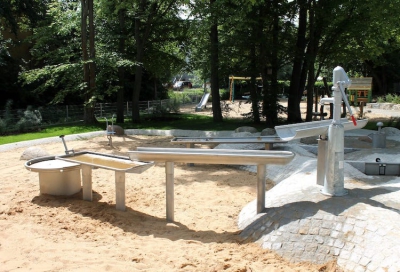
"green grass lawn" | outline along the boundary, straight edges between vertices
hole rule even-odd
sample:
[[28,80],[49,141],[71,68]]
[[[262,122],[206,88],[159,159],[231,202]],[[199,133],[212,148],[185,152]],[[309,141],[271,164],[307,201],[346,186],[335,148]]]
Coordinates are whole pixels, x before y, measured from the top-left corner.
[[[142,122],[138,124],[127,121],[122,124],[116,124],[126,129],[150,129],[169,130],[173,129],[194,130],[213,131],[234,130],[239,127],[244,126],[251,126],[257,128],[259,132],[266,128],[265,123],[256,124],[249,120],[243,119],[226,119],[221,123],[214,123],[212,117],[202,115],[190,114],[168,114],[158,118],[146,116],[142,117]],[[63,135],[77,134],[82,133],[105,130],[106,125],[105,122],[100,120],[98,125],[88,126],[81,123],[70,125],[63,125],[47,127],[34,132],[16,134],[4,136],[0,136],[0,145],[17,142],[44,138]],[[366,129],[377,130],[376,122],[367,123]],[[384,126],[393,126],[393,122],[384,123]]]
[[[152,129],[169,130],[173,129],[196,130],[212,131],[233,130],[241,126],[250,126],[255,127],[260,131],[266,127],[262,124],[255,124],[250,121],[239,119],[224,119],[224,122],[220,123],[214,123],[212,117],[193,114],[167,114],[169,115],[158,118],[154,118],[144,117],[141,123],[137,124],[128,121],[122,124],[115,124],[127,129]],[[63,125],[47,127],[33,132],[0,136],[0,145],[5,144],[29,140],[33,140],[50,137],[64,135],[76,134],[90,132],[104,130],[106,126],[105,121],[100,120],[98,125],[87,126],[82,123],[71,125]]]
[[32,140],[50,137],[63,135],[76,134],[95,131],[101,130],[100,126],[87,126],[83,125],[75,125],[57,126],[40,129],[40,131],[31,132],[27,133],[16,134],[4,136],[0,136],[0,145],[5,144],[23,141]]

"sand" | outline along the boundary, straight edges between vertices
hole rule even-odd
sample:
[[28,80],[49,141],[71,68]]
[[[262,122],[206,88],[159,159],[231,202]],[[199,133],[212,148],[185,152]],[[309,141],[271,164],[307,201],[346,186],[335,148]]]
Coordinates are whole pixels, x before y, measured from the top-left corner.
[[[256,174],[221,165],[196,165],[192,167],[185,164],[175,164],[175,223],[166,222],[165,192],[165,172],[164,163],[159,163],[141,174],[126,174],[126,211],[115,210],[115,195],[114,172],[103,169],[93,170],[93,202],[83,201],[81,192],[69,197],[40,194],[38,173],[27,171],[20,157],[26,148],[19,148],[0,153],[0,174],[1,178],[0,195],[0,271],[269,271],[339,271],[335,263],[320,265],[309,263],[290,263],[273,252],[262,248],[257,243],[240,241],[237,219],[242,208],[256,198]],[[67,142],[68,147],[78,151],[86,150],[108,154],[125,155],[128,150],[134,150],[137,146],[162,147],[172,147],[170,143],[171,137],[157,136],[133,136],[113,137],[113,147],[109,147],[106,136]],[[55,155],[65,153],[62,141],[39,146],[50,154]],[[272,182],[267,180],[267,189],[271,188]]]
[[[102,169],[93,170],[93,202],[83,201],[81,192],[69,197],[40,194],[38,173],[28,172],[20,158],[26,147],[0,152],[0,271],[273,271],[340,271],[335,262],[322,265],[307,263],[291,263],[271,251],[263,249],[257,243],[241,241],[237,224],[238,216],[243,207],[256,198],[256,174],[221,165],[196,165],[191,167],[184,164],[175,164],[175,222],[166,222],[165,191],[165,163],[159,163],[141,174],[126,174],[126,211],[115,210],[115,195],[114,172]],[[86,150],[102,153],[127,156],[127,150],[134,150],[138,147],[181,147],[170,143],[171,137],[130,135],[123,137],[113,137],[113,147],[108,146],[108,139],[104,136],[67,142],[68,147],[78,151]],[[232,110],[224,112],[224,116],[239,117],[250,110],[250,104],[238,101],[226,105]],[[45,144],[38,146],[52,155],[64,154],[64,147],[61,142]],[[198,114],[212,115],[211,104]],[[194,112],[194,106],[183,107],[182,111]],[[267,180],[267,190],[273,186],[273,181]]]

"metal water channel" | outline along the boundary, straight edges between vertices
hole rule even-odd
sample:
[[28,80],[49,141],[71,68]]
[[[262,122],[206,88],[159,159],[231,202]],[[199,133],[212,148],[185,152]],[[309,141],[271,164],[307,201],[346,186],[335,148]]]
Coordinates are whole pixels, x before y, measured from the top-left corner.
[[287,151],[271,151],[249,150],[206,149],[169,148],[154,148],[138,147],[136,151],[128,151],[129,157],[134,161],[144,161],[165,162],[166,180],[166,217],[168,221],[174,221],[174,162],[187,163],[218,164],[239,165],[257,165],[257,213],[262,212],[265,208],[265,191],[266,169],[266,164],[288,164],[294,157],[294,153]]
[[193,148],[195,144],[207,145],[208,144],[228,144],[226,143],[235,144],[243,144],[247,143],[258,144],[265,144],[265,150],[271,150],[274,143],[287,143],[287,141],[283,140],[279,137],[273,136],[252,136],[248,137],[176,137],[171,140],[171,143],[176,144],[186,144],[186,148]]
[[116,210],[125,210],[125,173],[133,173],[140,174],[155,164],[153,162],[131,161],[128,157],[118,156],[92,152],[88,151],[84,151],[82,152],[76,152],[55,157],[55,159],[76,163],[81,165],[82,173],[82,184],[83,200],[92,201],[92,169],[100,168],[115,171]]

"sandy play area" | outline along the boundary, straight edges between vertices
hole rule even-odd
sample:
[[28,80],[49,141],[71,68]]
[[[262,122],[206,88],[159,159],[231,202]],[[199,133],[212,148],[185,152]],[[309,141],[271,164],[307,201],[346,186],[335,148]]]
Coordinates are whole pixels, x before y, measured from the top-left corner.
[[[69,197],[40,195],[38,174],[26,170],[20,157],[27,148],[26,146],[0,151],[0,271],[333,271],[340,271],[335,261],[325,264],[291,263],[274,253],[251,241],[242,242],[238,225],[239,214],[245,206],[256,198],[256,174],[223,165],[196,165],[192,167],[182,164],[175,164],[175,223],[166,222],[165,168],[163,163],[159,163],[141,174],[126,174],[126,212],[115,210],[115,195],[114,172],[102,169],[93,170],[93,202],[83,201],[81,192]],[[113,138],[113,147],[108,146],[106,135],[67,142],[69,148],[78,151],[86,150],[108,154],[127,155],[127,151],[142,147],[181,147],[170,143],[172,137],[133,135]],[[50,155],[64,154],[64,147],[61,141],[38,145]],[[226,116],[237,117],[249,111],[249,104],[237,103],[229,105],[232,109]],[[201,114],[212,115],[210,104]],[[273,181],[267,180],[267,191],[273,186]],[[183,109],[194,113],[194,105]]]
[[[158,164],[141,174],[126,174],[126,211],[116,211],[115,204],[114,172],[102,169],[93,170],[93,202],[82,201],[82,192],[69,197],[41,195],[39,191],[38,174],[26,170],[20,158],[26,147],[1,152],[0,161],[0,271],[339,271],[334,263],[319,265],[308,263],[290,263],[272,252],[263,249],[257,244],[240,240],[237,218],[242,208],[256,198],[256,174],[221,165],[196,165],[192,167],[182,164],[175,164],[175,223],[168,223],[165,218],[165,171],[164,164]],[[143,136],[133,135],[124,137],[114,137],[113,148],[109,147],[105,136],[67,142],[68,147],[76,151],[85,150],[110,154],[126,155],[126,151],[133,150],[137,147],[172,147],[170,143],[171,137],[159,136]],[[64,147],[61,141],[57,143],[44,144],[39,146],[52,155],[64,154]],[[271,181],[267,181],[267,188],[271,188]]]

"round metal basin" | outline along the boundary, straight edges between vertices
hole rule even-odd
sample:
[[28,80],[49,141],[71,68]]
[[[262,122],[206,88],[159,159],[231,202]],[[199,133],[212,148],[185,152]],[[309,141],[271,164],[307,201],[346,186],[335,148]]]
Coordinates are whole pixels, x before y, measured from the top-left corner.
[[81,182],[80,165],[76,163],[73,163],[60,160],[56,160],[54,156],[52,157],[48,157],[38,158],[30,160],[25,163],[25,168],[30,171],[39,173],[39,180],[40,192],[41,194],[58,195],[73,195],[81,190]]

